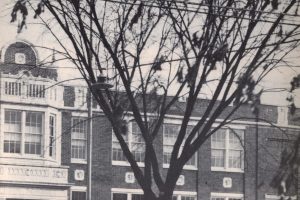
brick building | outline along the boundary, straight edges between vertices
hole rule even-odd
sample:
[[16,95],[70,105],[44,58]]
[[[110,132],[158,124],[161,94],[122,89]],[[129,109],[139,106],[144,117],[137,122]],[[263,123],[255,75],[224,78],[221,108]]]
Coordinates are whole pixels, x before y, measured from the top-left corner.
[[[61,199],[84,200],[86,195],[87,185],[87,106],[86,102],[87,88],[81,86],[67,85],[57,85],[49,87],[57,82],[58,76],[56,70],[50,66],[44,67],[35,67],[38,63],[38,57],[33,47],[28,43],[21,41],[10,44],[2,53],[4,57],[0,67],[1,73],[1,98],[0,161],[0,199]],[[232,118],[240,118],[231,123],[228,128],[222,129],[208,139],[198,152],[186,165],[177,183],[173,200],[226,200],[239,199],[254,200],[256,191],[259,199],[278,199],[277,190],[269,186],[279,167],[282,153],[286,151],[287,147],[291,147],[300,130],[300,121],[289,115],[287,108],[265,105],[260,108],[261,118],[267,120],[256,123],[248,106],[241,107]],[[92,200],[142,200],[142,191],[138,185],[116,139],[113,135],[111,126],[99,107],[94,104],[92,125],[93,137],[92,160]],[[164,121],[164,125],[155,143],[160,165],[163,173],[168,169],[171,150],[182,116],[179,108],[185,105],[185,101],[180,101],[170,111]],[[129,146],[140,166],[143,167],[144,145],[138,127],[134,122],[130,122],[127,139]],[[203,109],[207,106],[208,100],[199,99],[194,111],[190,126],[200,119]],[[297,192],[297,183],[293,182],[288,192],[294,199]],[[16,188],[19,192],[14,194]],[[271,126],[270,123],[277,125]]]

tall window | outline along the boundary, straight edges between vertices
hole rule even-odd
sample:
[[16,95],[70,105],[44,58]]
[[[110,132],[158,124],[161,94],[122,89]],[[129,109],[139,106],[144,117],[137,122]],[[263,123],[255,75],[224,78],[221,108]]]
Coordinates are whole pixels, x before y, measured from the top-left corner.
[[21,128],[21,111],[13,110],[5,110],[4,129],[4,152],[9,153],[21,153],[21,139],[22,135]]
[[42,128],[42,113],[38,112],[26,112],[26,116],[25,135],[25,153],[30,154],[41,154],[41,148]]
[[72,119],[72,127],[71,146],[71,155],[73,159],[85,160],[86,159],[87,143],[87,122],[86,118],[85,118],[76,117]]
[[[8,109],[5,110],[4,129],[4,152],[9,153],[20,153],[24,152],[26,154],[32,154],[41,155],[41,144],[43,131],[43,113],[39,112],[33,112],[13,110]],[[22,135],[24,135],[24,142],[22,139]]]
[[[136,161],[139,162],[144,162],[145,150],[145,144],[138,126],[135,122],[133,122],[129,124],[128,132],[129,133],[123,136],[123,137],[127,144]],[[126,159],[124,155],[120,145],[113,132],[112,139],[112,160],[115,161],[126,161]]]
[[244,151],[243,146],[244,136],[244,132],[245,131],[236,129],[237,130],[227,129],[220,129],[211,136],[211,163],[212,169],[221,170],[233,170],[237,169],[239,170],[243,170],[244,162]]
[[56,116],[54,115],[50,115],[49,120],[49,156],[51,157],[55,157],[55,137],[56,133],[55,135],[56,125]]
[[[163,129],[163,161],[164,165],[168,165],[170,162],[172,150],[180,130],[180,125],[176,124],[164,124]],[[185,167],[190,167],[188,166],[195,167],[197,166],[197,154],[196,152],[186,164]],[[193,127],[194,126],[188,126],[186,132],[187,130],[187,135],[190,133]],[[180,149],[180,153],[182,151],[183,147],[185,141],[183,141]]]

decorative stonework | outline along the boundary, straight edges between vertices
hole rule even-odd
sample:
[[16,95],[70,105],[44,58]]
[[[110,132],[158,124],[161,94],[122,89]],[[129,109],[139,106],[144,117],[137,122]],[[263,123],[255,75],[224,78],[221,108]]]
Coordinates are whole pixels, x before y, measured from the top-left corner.
[[67,183],[68,181],[68,171],[67,169],[59,168],[39,167],[23,166],[1,165],[0,166],[0,180],[12,181],[23,182],[29,182],[50,183]]

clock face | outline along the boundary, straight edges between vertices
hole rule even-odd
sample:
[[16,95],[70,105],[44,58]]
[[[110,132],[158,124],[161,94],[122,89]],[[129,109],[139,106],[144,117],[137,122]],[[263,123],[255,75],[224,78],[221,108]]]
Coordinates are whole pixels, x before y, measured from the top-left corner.
[[18,64],[25,64],[26,62],[26,58],[25,54],[21,53],[16,53],[15,56],[15,63]]

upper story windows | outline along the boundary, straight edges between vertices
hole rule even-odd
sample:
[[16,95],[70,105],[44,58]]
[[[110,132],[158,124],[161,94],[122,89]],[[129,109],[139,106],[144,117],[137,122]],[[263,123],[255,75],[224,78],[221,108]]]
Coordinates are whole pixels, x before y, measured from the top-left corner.
[[87,151],[87,118],[81,117],[73,117],[72,120],[72,124],[71,143],[71,154],[72,162],[84,161],[85,162],[86,161]]
[[[140,163],[144,162],[145,150],[145,145],[144,140],[142,137],[142,135],[138,126],[135,122],[132,122],[128,124],[128,133],[125,135],[123,137],[134,157],[136,161]],[[112,137],[112,158],[113,164],[126,164],[126,158],[116,137],[113,132]]]
[[244,165],[244,149],[243,145],[244,141],[244,131],[239,129],[220,129],[211,136],[211,164],[212,170],[238,171],[243,171]]
[[[178,135],[181,126],[178,124],[164,124],[163,127],[163,162],[165,167],[168,167],[170,161],[171,155],[173,149],[173,145],[174,145]],[[185,168],[196,168],[197,166],[197,153],[193,155],[190,160],[186,163]],[[188,132],[186,133],[190,133],[193,127],[194,126],[188,126],[186,131]],[[179,155],[180,155],[185,141],[183,141],[181,146]]]
[[22,111],[6,109],[5,111],[4,128],[4,142],[3,149],[4,153],[27,154],[42,155],[42,147],[43,125],[43,119],[44,115],[42,112],[38,112]]

